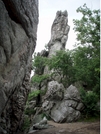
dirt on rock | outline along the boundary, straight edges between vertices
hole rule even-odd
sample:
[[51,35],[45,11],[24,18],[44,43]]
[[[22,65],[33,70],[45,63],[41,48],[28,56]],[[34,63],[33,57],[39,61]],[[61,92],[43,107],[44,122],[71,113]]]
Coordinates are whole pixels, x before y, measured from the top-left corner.
[[48,124],[52,125],[53,127],[46,129],[40,130],[35,132],[29,133],[32,134],[100,134],[100,123],[99,121],[90,123],[84,122],[67,123],[61,123],[63,124],[56,123],[52,121],[48,121]]

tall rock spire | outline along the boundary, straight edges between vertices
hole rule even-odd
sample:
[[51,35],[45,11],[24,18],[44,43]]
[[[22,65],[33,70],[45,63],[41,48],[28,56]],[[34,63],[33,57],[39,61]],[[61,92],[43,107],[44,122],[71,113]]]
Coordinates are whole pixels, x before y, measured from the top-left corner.
[[[56,54],[56,50],[57,51],[66,49],[65,48],[68,37],[69,29],[70,31],[70,26],[68,24],[68,14],[66,10],[64,12],[60,11],[57,11],[55,19],[53,22],[51,29],[51,38],[48,44],[49,54],[48,53],[48,58],[51,57],[51,56]],[[47,66],[46,66],[44,70],[44,74],[50,73],[51,71],[50,72]]]
[[51,38],[48,44],[49,50],[49,57],[54,54],[55,54],[56,51],[59,50],[65,49],[66,42],[68,38],[68,35],[70,27],[68,24],[68,14],[66,10],[64,12],[60,11],[57,11],[56,16],[51,28]]

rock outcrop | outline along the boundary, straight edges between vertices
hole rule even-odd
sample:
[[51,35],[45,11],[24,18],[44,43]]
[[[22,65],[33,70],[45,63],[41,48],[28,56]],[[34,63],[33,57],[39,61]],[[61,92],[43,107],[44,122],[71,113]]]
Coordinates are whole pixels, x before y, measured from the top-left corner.
[[[48,58],[52,57],[51,56],[56,54],[56,51],[63,50],[65,50],[66,43],[68,38],[68,34],[70,29],[70,26],[68,24],[68,14],[66,10],[64,12],[60,11],[57,11],[55,19],[53,22],[51,29],[51,38],[47,46],[48,47],[49,55],[48,53]],[[44,70],[44,74],[48,74],[47,73],[49,74],[50,72],[47,66],[46,66]]]
[[[35,75],[40,75],[38,76],[42,75],[53,74],[48,76],[50,76],[50,77],[37,84],[35,83],[33,87],[33,89],[34,91],[39,90],[44,91],[42,90],[46,89],[46,94],[44,95],[40,95],[40,100],[42,105],[40,106],[42,110],[39,112],[43,113],[42,112],[48,117],[49,117],[56,122],[61,122],[59,123],[66,122],[72,122],[77,120],[80,118],[81,112],[83,108],[83,105],[81,101],[80,95],[78,90],[75,86],[71,85],[68,86],[68,79],[65,87],[62,82],[61,79],[66,81],[66,79],[59,71],[58,75],[56,71],[55,73],[54,70],[50,70],[49,71],[48,66],[44,66],[41,71],[39,71],[36,68]],[[66,40],[67,42],[68,37],[68,33],[70,28],[68,25],[68,16],[67,11],[61,12],[62,11],[58,11],[56,15],[56,17],[53,23],[51,30],[51,38],[48,44],[48,52],[44,50],[39,54],[38,55],[49,58],[51,58],[51,56],[56,54],[56,51],[61,50],[65,50]],[[40,68],[38,69],[40,70]],[[37,114],[37,111],[36,112]]]
[[83,103],[81,101],[79,92],[75,86],[71,85],[66,89],[64,88],[62,84],[57,83],[56,81],[51,81],[53,82],[49,82],[48,87],[48,89],[45,96],[45,100],[42,105],[43,109],[46,114],[47,115],[51,117],[55,122],[71,122],[75,121],[79,119],[81,114],[80,111],[82,111],[83,107]]
[[65,47],[68,37],[68,35],[70,27],[68,24],[68,15],[67,11],[61,12],[63,11],[57,11],[56,16],[51,28],[51,38],[48,44],[49,52],[49,56],[47,57],[52,57],[50,56],[55,55],[56,51],[65,49]]
[[30,89],[30,84],[29,86],[31,67],[32,55],[34,51],[36,44],[37,35],[38,13],[38,0],[29,0],[31,1],[25,0],[1,0],[0,3],[0,134],[16,134],[20,126],[22,121],[23,113],[28,94]]
[[65,88],[63,99],[62,101],[56,100],[58,101],[54,101],[55,104],[52,108],[50,112],[50,115],[52,119],[56,122],[71,122],[76,121],[80,118],[81,114],[80,111],[82,111],[83,105],[82,101],[81,103],[80,95],[76,87],[72,85],[70,85],[66,90]]

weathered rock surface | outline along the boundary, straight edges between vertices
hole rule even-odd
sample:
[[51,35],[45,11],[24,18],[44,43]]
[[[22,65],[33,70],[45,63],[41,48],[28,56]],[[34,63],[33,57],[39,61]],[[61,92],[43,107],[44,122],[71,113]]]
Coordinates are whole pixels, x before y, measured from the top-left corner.
[[63,99],[64,89],[64,88],[63,84],[60,84],[56,81],[50,81],[48,84],[47,91],[44,97],[44,100],[46,97],[46,99],[51,97],[53,99],[58,100],[61,99],[59,100]]
[[33,133],[39,130],[46,129],[54,127],[53,125],[48,124],[47,118],[45,117],[42,118],[42,115],[41,116],[42,119],[39,121],[37,119],[37,123],[34,123],[32,127],[30,129],[28,134]]
[[[71,85],[71,87],[68,83],[68,79],[65,87],[65,83],[63,86],[62,80],[65,79],[66,82],[66,79],[61,72],[58,73],[53,70],[50,71],[46,65],[44,69],[42,67],[41,74],[39,70],[35,75],[37,74],[40,75],[44,75],[51,74],[48,80],[42,80],[44,81],[37,84],[35,83],[33,88],[33,90],[41,90],[46,89],[46,93],[44,96],[40,95],[41,99],[42,98],[39,104],[41,105],[42,111],[39,113],[42,113],[43,112],[46,116],[51,118],[52,119],[56,122],[71,122],[75,121],[79,119],[81,114],[81,110],[83,109],[83,105],[81,102],[81,100],[79,92],[75,86]],[[61,50],[65,50],[66,40],[67,42],[68,37],[68,33],[70,28],[68,25],[68,16],[67,11],[61,12],[62,11],[58,11],[56,15],[56,17],[53,23],[51,30],[51,38],[48,44],[48,48],[49,52],[47,54],[46,51],[43,51],[39,54],[42,56],[46,56],[44,57],[50,58],[51,56],[56,54],[56,51]],[[36,87],[35,85],[36,84]]]
[[[63,11],[57,11],[56,16],[51,28],[51,38],[48,44],[48,49],[49,51],[48,58],[52,57],[51,56],[56,54],[56,51],[60,50],[64,50],[65,48],[66,43],[68,38],[68,35],[70,27],[68,24],[68,15],[67,11],[61,12]],[[50,71],[48,69],[47,65],[44,70],[44,74],[47,74],[48,73],[49,75]]]
[[[61,83],[62,87],[61,85],[62,88],[60,88],[60,84],[56,82],[55,81],[53,85],[51,84],[54,82],[49,82],[52,83],[47,86],[49,86],[46,95],[48,94],[47,100],[46,98],[45,100],[42,106],[43,106],[44,111],[46,112],[48,116],[49,116],[56,122],[70,122],[75,121],[79,119],[81,114],[80,112],[83,108],[83,105],[80,98],[80,95],[76,87],[72,85],[67,88],[68,89],[62,90],[64,89],[62,84]],[[59,91],[62,91],[62,95],[61,100],[59,97],[61,96],[61,92]],[[57,96],[58,93],[58,98]],[[51,92],[52,91],[54,92]]]
[[31,1],[23,0],[3,0],[1,1],[0,2],[0,133],[4,134],[8,134],[10,133],[15,134],[19,128],[21,124],[25,103],[30,89],[29,80],[30,82],[31,62],[31,58],[35,48],[36,44],[37,33],[38,15],[38,0],[29,0]]
[[51,28],[51,38],[48,44],[49,50],[49,57],[56,53],[57,50],[65,49],[65,47],[68,37],[69,30],[70,28],[68,24],[68,15],[67,11],[61,12],[63,11],[57,11],[56,16]]

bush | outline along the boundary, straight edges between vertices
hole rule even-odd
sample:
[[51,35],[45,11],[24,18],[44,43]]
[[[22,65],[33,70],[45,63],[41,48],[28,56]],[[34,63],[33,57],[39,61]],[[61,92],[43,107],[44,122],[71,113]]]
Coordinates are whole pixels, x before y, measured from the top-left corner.
[[28,108],[25,110],[25,114],[30,116],[30,115],[34,114],[33,115],[35,114],[35,110],[32,108]]
[[99,99],[97,95],[95,95],[97,94],[92,91],[87,92],[82,88],[81,87],[80,92],[81,98],[83,103],[85,107],[83,113],[84,111],[84,114],[86,117],[91,116],[97,116],[99,112],[99,109],[97,105]]
[[27,131],[30,127],[30,120],[27,116],[24,118],[24,122],[22,126],[22,131]]
[[48,73],[47,75],[34,75],[31,80],[32,83],[38,83],[39,84],[45,80],[47,80],[49,77]]
[[44,95],[46,94],[47,89],[43,89],[45,90],[39,90],[33,91],[30,93],[29,93],[28,97],[28,101],[30,101],[39,95],[39,94]]
[[31,100],[39,95],[41,91],[39,90],[35,90],[37,91],[31,91],[33,92],[29,93],[28,97],[28,101],[32,101]]

